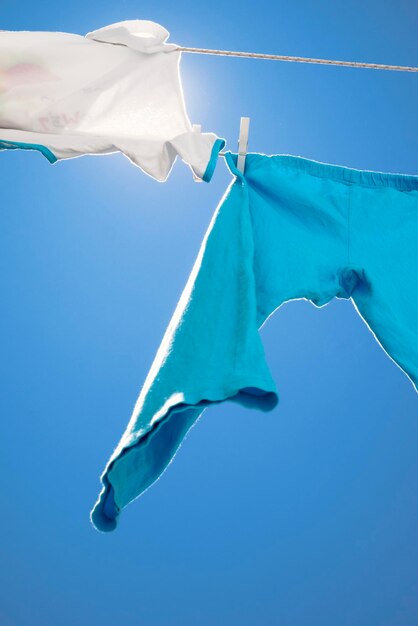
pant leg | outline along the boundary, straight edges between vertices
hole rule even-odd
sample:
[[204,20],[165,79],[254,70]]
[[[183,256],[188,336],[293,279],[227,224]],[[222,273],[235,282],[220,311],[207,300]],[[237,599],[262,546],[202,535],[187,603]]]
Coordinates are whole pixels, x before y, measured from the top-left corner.
[[350,240],[349,259],[350,267],[357,268],[358,282],[352,294],[352,298],[360,314],[386,352],[410,379],[418,392],[418,190],[403,190],[391,186],[372,188],[353,186],[351,190],[350,213]]
[[101,477],[103,488],[92,514],[92,521],[98,530],[107,531],[115,529],[121,511],[155,482],[169,464],[190,428],[194,425],[205,408],[216,402],[230,401],[267,411],[273,409],[278,400],[274,382],[268,368],[256,323],[256,297],[253,268],[253,241],[246,187],[237,182],[229,187],[210,224],[194,266],[143,386],[129,422]]

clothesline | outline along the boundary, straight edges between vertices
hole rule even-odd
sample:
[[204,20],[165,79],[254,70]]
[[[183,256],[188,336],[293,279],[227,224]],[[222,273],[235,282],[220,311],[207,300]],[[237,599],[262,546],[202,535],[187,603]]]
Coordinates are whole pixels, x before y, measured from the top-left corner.
[[303,57],[278,55],[246,52],[186,47],[179,47],[175,50],[186,52],[200,54],[239,57],[262,59],[282,61],[342,66],[349,67],[373,69],[412,72],[418,72],[418,67],[379,64],[371,63],[344,61],[323,59]]

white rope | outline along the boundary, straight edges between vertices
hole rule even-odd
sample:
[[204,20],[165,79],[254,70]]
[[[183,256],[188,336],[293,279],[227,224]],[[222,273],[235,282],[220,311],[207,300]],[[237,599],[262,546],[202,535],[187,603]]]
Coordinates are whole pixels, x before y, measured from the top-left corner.
[[317,64],[342,66],[360,68],[412,72],[418,72],[418,67],[379,64],[321,59],[267,54],[257,53],[207,49],[187,47],[177,47],[176,50],[192,53],[201,54],[227,56],[251,58],[274,60],[292,62],[310,63]]

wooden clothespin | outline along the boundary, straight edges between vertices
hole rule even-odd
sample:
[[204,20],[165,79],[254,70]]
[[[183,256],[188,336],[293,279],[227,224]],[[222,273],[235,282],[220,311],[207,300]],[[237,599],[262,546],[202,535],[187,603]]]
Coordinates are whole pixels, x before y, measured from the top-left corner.
[[240,172],[244,175],[245,166],[245,162],[247,151],[249,131],[250,119],[249,117],[241,117],[240,122],[240,130],[238,148],[238,154],[237,167]]

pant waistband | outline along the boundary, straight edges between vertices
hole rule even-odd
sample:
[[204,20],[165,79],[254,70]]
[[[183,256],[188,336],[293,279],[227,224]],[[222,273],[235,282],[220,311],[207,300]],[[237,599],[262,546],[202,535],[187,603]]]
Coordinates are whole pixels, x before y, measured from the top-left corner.
[[[418,190],[418,175],[411,175],[354,169],[339,165],[329,164],[297,156],[287,155],[267,155],[255,153],[248,153],[246,157],[246,174],[251,175],[251,171],[255,171],[259,167],[267,167],[268,163],[281,168],[289,168],[302,170],[312,175],[323,178],[335,180],[350,184],[355,184],[370,187],[393,187],[405,191],[411,191]],[[230,166],[231,171],[235,174],[237,159],[237,154],[227,153],[227,161]]]

